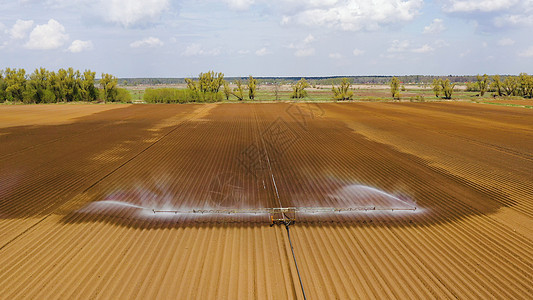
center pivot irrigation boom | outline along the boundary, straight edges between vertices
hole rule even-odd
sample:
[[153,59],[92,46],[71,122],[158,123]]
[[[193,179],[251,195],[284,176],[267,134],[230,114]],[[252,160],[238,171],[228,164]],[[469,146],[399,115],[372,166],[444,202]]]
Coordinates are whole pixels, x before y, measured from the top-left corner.
[[346,212],[369,211],[415,211],[416,207],[379,208],[374,206],[370,206],[368,207],[349,207],[345,208],[329,207],[297,207],[261,208],[225,209],[200,209],[178,210],[162,210],[152,209],[153,214],[230,214],[268,214],[269,216],[270,225],[272,226],[276,224],[285,225],[291,225],[295,223],[297,213],[335,213]]

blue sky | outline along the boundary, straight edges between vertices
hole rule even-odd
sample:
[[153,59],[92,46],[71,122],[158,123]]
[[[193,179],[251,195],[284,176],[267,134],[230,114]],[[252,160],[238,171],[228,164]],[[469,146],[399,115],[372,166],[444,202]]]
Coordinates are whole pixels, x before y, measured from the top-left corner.
[[228,76],[326,76],[334,75],[475,74],[479,73],[504,74],[533,73],[533,0],[441,0],[437,1],[409,0],[202,0],[185,1],[165,0],[0,0],[0,69],[8,67],[22,67],[30,72],[42,66],[52,70],[69,67],[110,73],[120,77],[182,77],[195,76],[200,72],[211,70],[223,72]]

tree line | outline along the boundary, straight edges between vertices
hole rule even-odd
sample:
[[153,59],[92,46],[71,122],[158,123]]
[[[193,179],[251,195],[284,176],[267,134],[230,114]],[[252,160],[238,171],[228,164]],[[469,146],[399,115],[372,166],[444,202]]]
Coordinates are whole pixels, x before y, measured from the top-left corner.
[[95,78],[96,73],[89,70],[81,72],[72,68],[49,71],[44,68],[37,68],[33,73],[27,74],[23,68],[15,69],[7,68],[4,70],[0,70],[0,102],[45,103],[74,102],[82,101],[87,102],[99,101],[122,102],[127,102],[131,100],[131,96],[127,90],[118,87],[118,79],[114,76],[106,73],[102,73],[100,81]]
[[500,75],[495,75],[490,77],[486,74],[476,76],[476,81],[467,84],[467,91],[479,92],[478,96],[483,96],[487,92],[492,92],[494,96],[520,96],[526,98],[533,98],[533,76],[525,73],[522,73],[517,76],[506,76],[503,80]]
[[[232,97],[239,101],[243,101],[246,97],[253,102],[257,97],[258,80],[250,75],[246,83],[241,79],[235,79],[235,87],[231,88],[228,82],[224,78],[224,74],[219,72],[210,71],[205,73],[200,73],[197,80],[186,78],[187,89],[165,88],[149,88],[145,90],[143,100],[148,103],[176,103],[197,102],[201,103],[206,102],[219,102],[225,99],[229,101]],[[293,90],[290,97],[294,99],[306,98],[307,94],[305,90],[309,85],[305,79],[301,78],[297,83],[293,85]]]
[[[331,76],[317,77],[311,76],[305,78],[310,85],[340,85],[345,78],[352,84],[389,84],[393,76]],[[444,76],[422,75],[404,75],[400,76],[396,76],[400,81],[406,84],[431,84],[433,80],[438,78],[449,79],[451,83],[459,83],[463,84],[467,82],[472,82],[476,80],[476,75],[452,75]],[[181,84],[186,83],[184,78],[119,78],[119,82],[124,85],[158,85]],[[282,84],[291,85],[296,83],[303,77],[254,77],[257,81],[257,85],[271,85]],[[235,82],[244,78],[239,77],[224,77],[227,82]],[[509,75],[501,75],[502,79]]]
[[[495,75],[490,78],[487,74],[481,75],[478,74],[475,78],[476,81],[466,83],[467,91],[478,92],[477,96],[483,97],[486,92],[492,92],[494,97],[511,96],[519,96],[525,98],[533,98],[533,76],[526,73],[522,73],[517,76],[507,76],[502,80],[501,75]],[[431,85],[436,98],[440,97],[451,100],[456,83],[452,83],[448,78],[435,78]],[[391,94],[394,99],[399,99],[400,81],[397,77],[393,77],[390,82]]]

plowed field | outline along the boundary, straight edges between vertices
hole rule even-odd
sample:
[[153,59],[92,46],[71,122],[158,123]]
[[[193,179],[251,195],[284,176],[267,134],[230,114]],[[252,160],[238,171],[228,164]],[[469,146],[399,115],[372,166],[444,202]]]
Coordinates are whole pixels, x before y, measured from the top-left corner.
[[[306,104],[255,104],[48,106],[0,107],[0,298],[68,298],[268,299],[303,298],[302,286],[308,299],[415,298],[529,299],[533,292],[533,109],[462,103],[386,103]],[[285,226],[270,226],[268,214],[157,213],[153,211],[223,210],[281,207],[377,208],[373,211],[297,214],[295,224],[290,226],[296,266]]]

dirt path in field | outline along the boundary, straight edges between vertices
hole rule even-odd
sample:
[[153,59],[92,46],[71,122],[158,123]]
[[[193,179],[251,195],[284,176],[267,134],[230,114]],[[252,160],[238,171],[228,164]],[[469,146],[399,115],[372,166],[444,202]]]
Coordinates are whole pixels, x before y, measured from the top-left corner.
[[417,211],[378,211],[347,213],[300,214],[290,231],[307,299],[401,298],[529,298],[533,293],[533,248],[531,204],[532,134],[530,110],[482,105],[441,103],[437,104],[296,104],[278,103],[270,104],[138,105],[83,116],[68,124],[3,128],[0,160],[0,285],[6,298],[174,298],[303,299],[285,228],[268,226],[268,215],[198,215],[154,214],[152,210],[257,208],[277,206],[380,207],[417,206]]

